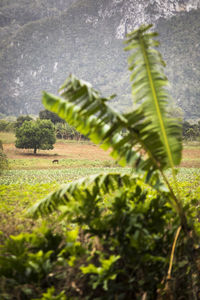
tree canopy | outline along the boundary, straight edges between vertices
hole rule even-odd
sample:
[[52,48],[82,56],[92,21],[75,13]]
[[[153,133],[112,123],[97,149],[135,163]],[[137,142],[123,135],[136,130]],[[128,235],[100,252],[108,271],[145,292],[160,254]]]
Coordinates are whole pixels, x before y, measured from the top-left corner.
[[34,119],[32,118],[28,115],[25,116],[23,115],[20,116],[19,115],[16,121],[15,126],[17,128],[18,128],[22,126],[22,124],[26,121],[30,121]]
[[50,120],[51,120],[51,122],[55,124],[58,123],[64,123],[66,122],[62,119],[56,114],[48,110],[43,110],[39,112],[39,118],[43,120],[45,119]]
[[38,149],[46,150],[53,149],[53,145],[56,141],[54,128],[53,123],[49,120],[43,120],[37,119],[36,121],[32,120],[33,121],[25,121],[21,127],[16,130],[16,136],[17,138],[15,146],[18,148],[30,149],[34,149],[34,151],[35,155]]

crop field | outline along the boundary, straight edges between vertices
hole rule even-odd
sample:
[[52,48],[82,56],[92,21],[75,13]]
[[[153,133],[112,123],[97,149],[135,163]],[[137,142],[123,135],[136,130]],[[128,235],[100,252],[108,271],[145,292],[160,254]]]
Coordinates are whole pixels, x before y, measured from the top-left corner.
[[[104,152],[103,150],[89,142],[67,141],[63,142],[59,140],[55,145],[54,149],[50,151],[38,151],[38,154],[34,155],[32,150],[16,149],[14,145],[14,138],[11,134],[1,133],[0,138],[4,142],[3,147],[9,162],[9,169],[4,171],[0,178],[0,196],[1,200],[0,213],[0,233],[4,238],[11,234],[15,234],[20,232],[25,229],[29,229],[34,225],[33,221],[27,218],[26,213],[26,209],[34,203],[59,187],[59,185],[64,184],[79,178],[102,172],[132,172],[131,168],[121,168],[113,161],[108,152]],[[192,144],[184,144],[183,156],[181,167],[178,171],[178,182],[181,187],[181,193],[190,193],[191,197],[198,194],[200,199],[200,143]],[[59,163],[52,163],[56,159]],[[167,175],[170,179],[170,174],[168,171]]]

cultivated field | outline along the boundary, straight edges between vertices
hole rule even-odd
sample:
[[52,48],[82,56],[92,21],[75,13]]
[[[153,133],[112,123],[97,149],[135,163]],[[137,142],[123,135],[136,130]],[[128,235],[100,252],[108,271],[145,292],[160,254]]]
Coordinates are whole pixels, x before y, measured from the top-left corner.
[[[25,215],[26,209],[36,201],[42,198],[49,193],[54,190],[60,185],[76,179],[100,172],[115,172],[123,170],[113,161],[108,152],[104,152],[103,150],[89,142],[65,141],[58,141],[55,145],[54,149],[50,151],[45,151],[39,150],[37,155],[33,155],[33,150],[16,149],[14,145],[14,135],[2,133],[0,137],[4,142],[3,147],[9,161],[9,170],[5,170],[2,176],[0,176],[0,196],[1,200],[0,213],[0,231],[2,234],[2,239],[9,235],[21,232],[22,230],[29,229],[34,225],[34,222],[29,220]],[[200,193],[200,144],[189,143],[184,146],[182,162],[178,174],[178,180],[184,194],[187,190],[192,196]],[[123,168],[124,172],[131,172],[131,168]],[[51,163],[56,159],[60,161],[57,163]],[[170,173],[167,175],[170,177]]]

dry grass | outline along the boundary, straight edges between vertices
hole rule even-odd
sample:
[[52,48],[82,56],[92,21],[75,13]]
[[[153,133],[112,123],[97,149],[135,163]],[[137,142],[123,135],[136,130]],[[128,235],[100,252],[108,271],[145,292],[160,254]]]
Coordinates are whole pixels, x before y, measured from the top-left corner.
[[[79,165],[78,161],[82,160],[99,161],[107,161],[112,160],[108,152],[103,151],[101,148],[95,145],[88,141],[66,141],[58,140],[53,149],[48,151],[38,150],[37,156],[33,154],[33,150],[22,149],[18,149],[14,147],[15,135],[12,133],[8,133],[0,132],[0,138],[3,142],[3,147],[8,159],[17,160],[22,160],[31,159],[33,163],[30,162],[30,166],[32,165],[33,169],[48,168],[62,168],[62,164],[56,165],[51,163],[54,159],[58,159],[60,161],[69,159],[70,160],[77,160],[77,165]],[[181,167],[194,168],[200,168],[200,142],[188,142],[184,143],[184,147],[182,155],[182,160]],[[72,167],[76,166],[73,163]]]

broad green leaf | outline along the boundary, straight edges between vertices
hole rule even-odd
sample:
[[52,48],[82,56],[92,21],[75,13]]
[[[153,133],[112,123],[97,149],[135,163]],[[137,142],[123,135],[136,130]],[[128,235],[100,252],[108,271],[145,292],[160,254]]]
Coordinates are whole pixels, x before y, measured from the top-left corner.
[[[157,157],[156,151],[163,154],[165,162],[164,165],[174,168],[175,165],[179,165],[181,158],[182,145],[181,140],[181,126],[178,119],[172,118],[167,114],[167,109],[170,105],[170,99],[167,88],[168,84],[168,81],[163,71],[165,64],[159,52],[155,49],[159,44],[156,40],[152,39],[158,34],[154,33],[147,33],[147,31],[151,26],[143,26],[139,29],[129,34],[126,43],[129,45],[124,49],[132,51],[129,61],[130,69],[132,72],[131,78],[132,84],[132,94],[134,103],[138,105],[144,114],[144,120],[148,124],[146,128],[148,129],[147,135],[153,138],[154,145],[150,143],[149,146],[149,150],[156,159]],[[153,135],[154,133],[160,137],[161,145],[156,139]],[[159,161],[162,167],[162,161]],[[142,126],[142,130],[144,130],[144,126]],[[134,111],[132,113],[134,116]]]

